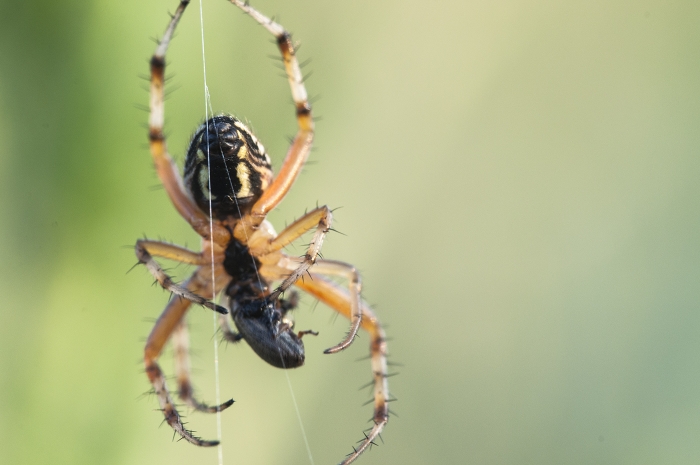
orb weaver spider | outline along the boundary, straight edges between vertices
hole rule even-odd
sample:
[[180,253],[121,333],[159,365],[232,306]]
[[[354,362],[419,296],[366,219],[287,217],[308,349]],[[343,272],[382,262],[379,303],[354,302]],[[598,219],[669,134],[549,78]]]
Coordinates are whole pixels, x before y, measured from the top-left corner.
[[[264,360],[275,367],[286,369],[302,366],[305,358],[302,336],[314,331],[293,332],[287,312],[296,306],[297,296],[293,290],[287,300],[281,294],[294,285],[352,321],[348,333],[340,343],[326,350],[326,354],[336,353],[351,345],[360,327],[370,334],[370,357],[373,376],[374,406],[373,425],[341,464],[349,464],[370,446],[388,421],[388,390],[385,334],[378,319],[361,297],[361,279],[354,266],[339,261],[320,259],[319,254],[324,238],[331,228],[332,212],[327,206],[318,207],[302,216],[277,235],[265,216],[281,202],[295,181],[308,157],[314,135],[314,121],[291,36],[284,28],[240,0],[229,0],[268,30],[275,38],[281,54],[296,110],[298,129],[277,176],[273,176],[269,157],[263,146],[244,124],[232,116],[223,114],[212,117],[198,128],[188,148],[182,178],[167,150],[163,132],[165,55],[177,25],[189,1],[182,0],[179,5],[151,59],[149,137],[150,149],[159,178],[177,211],[202,238],[201,251],[196,252],[161,241],[139,240],[135,246],[136,255],[162,287],[173,294],[149,335],[144,352],[145,371],[153,387],[166,421],[184,439],[197,446],[215,446],[219,441],[203,440],[184,427],[157,361],[166,343],[173,340],[179,397],[195,410],[214,413],[229,408],[232,399],[218,406],[209,406],[195,399],[190,380],[188,350],[189,340],[184,318],[191,304],[198,304],[224,315],[230,312],[237,331],[232,330],[224,316],[219,319],[225,339],[235,342],[243,340]],[[163,270],[154,257],[197,266],[191,276],[181,285],[176,284]],[[291,257],[282,249],[314,229],[313,237],[303,257]],[[221,293],[228,297],[229,310],[212,301]],[[346,279],[347,290],[332,281],[328,277]],[[270,283],[281,281],[278,287],[271,291]]]

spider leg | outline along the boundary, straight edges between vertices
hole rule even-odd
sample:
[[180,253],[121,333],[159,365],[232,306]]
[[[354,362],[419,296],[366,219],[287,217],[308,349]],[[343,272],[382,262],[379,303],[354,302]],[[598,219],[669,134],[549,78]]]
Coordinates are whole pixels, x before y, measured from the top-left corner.
[[183,182],[176,165],[168,153],[163,129],[164,121],[164,95],[165,55],[176,27],[189,1],[182,0],[172,17],[167,28],[150,61],[150,70],[151,74],[150,89],[149,145],[157,173],[168,195],[178,212],[193,228],[201,236],[208,239],[213,235],[213,240],[221,245],[229,242],[230,234],[227,229],[217,223],[213,223],[213,234],[210,233],[210,222],[207,216],[199,209],[186,192]]
[[288,151],[284,161],[276,177],[261,197],[254,205],[246,220],[239,223],[234,231],[234,235],[237,239],[242,240],[260,225],[266,215],[280,203],[296,179],[308,157],[314,136],[314,124],[306,90],[303,82],[303,78],[290,34],[280,25],[251,7],[248,3],[240,0],[228,0],[232,3],[251,16],[274,36],[283,59],[285,70],[289,83],[296,110],[296,117],[299,129]]
[[[358,446],[354,447],[354,451],[342,461],[340,465],[347,465],[354,461],[372,444],[374,440],[381,432],[388,421],[388,408],[389,394],[387,376],[387,364],[386,360],[387,346],[385,334],[378,319],[367,305],[362,302],[362,312],[361,327],[368,332],[371,338],[370,343],[370,354],[374,383],[374,412],[373,419],[374,425]],[[312,274],[313,280],[297,281],[295,286],[306,292],[348,318],[352,317],[351,298],[348,292],[331,282],[316,274]]]
[[317,230],[307,252],[300,263],[289,260],[282,259],[276,264],[293,271],[287,276],[279,287],[270,295],[270,299],[275,299],[299,279],[313,266],[314,273],[329,276],[338,276],[347,279],[350,292],[351,314],[351,326],[346,337],[338,344],[326,350],[325,353],[336,353],[348,347],[354,339],[360,326],[362,315],[360,303],[361,281],[359,274],[353,266],[339,261],[317,260],[318,254],[321,248],[324,237],[330,229],[333,215],[326,205],[312,211],[298,219],[282,231],[278,236],[271,240],[264,246],[257,246],[251,242],[251,253],[257,256],[262,256],[277,252],[316,226]]
[[347,279],[349,291],[350,313],[351,326],[344,340],[335,346],[325,350],[324,353],[329,354],[333,354],[345,349],[352,343],[360,327],[363,316],[361,302],[361,291],[362,285],[360,275],[354,266],[343,262],[331,260],[318,260],[313,268],[314,274],[326,276],[335,276]]
[[[193,444],[206,447],[218,445],[218,441],[207,441],[197,437],[184,427],[179,413],[176,408],[166,384],[164,375],[157,361],[165,344],[181,322],[192,302],[182,298],[173,298],[169,302],[150,333],[144,351],[144,358],[145,370],[158,398],[161,409],[168,424],[187,441]],[[200,268],[185,283],[186,289],[193,293],[206,292],[211,293],[211,280],[201,274]],[[221,290],[222,284],[217,284],[214,295]],[[219,279],[218,283],[223,283],[226,279]]]
[[[290,243],[315,226],[316,231],[301,262],[270,296],[270,300],[274,300],[283,292],[293,285],[299,278],[305,274],[316,261],[326,235],[330,229],[332,220],[332,214],[330,210],[327,206],[322,206],[308,213],[297,220],[284,230],[277,238],[273,239],[265,249],[263,249],[263,254],[266,254],[277,251]],[[258,254],[257,250],[251,253]]]
[[159,241],[147,240],[146,239],[137,241],[137,245],[144,249],[152,256],[164,258],[187,264],[203,266],[208,263],[208,257],[205,258],[202,253],[194,252],[182,247],[172,244]]
[[[135,253],[140,263],[145,264],[147,268],[163,288],[194,303],[201,305],[222,314],[228,314],[227,310],[211,301],[202,297],[196,293],[176,284],[162,269],[158,263],[152,257],[148,250],[149,246],[152,246],[153,241],[146,241],[138,240],[135,246]],[[159,243],[157,248],[163,251],[168,248],[169,244]],[[173,246],[173,255],[176,253],[182,253],[183,249]]]
[[176,372],[179,390],[179,397],[184,401],[192,408],[200,412],[215,413],[224,410],[233,404],[232,399],[217,406],[209,406],[197,400],[193,395],[193,388],[190,379],[189,335],[185,318],[182,318],[176,327],[171,337],[174,348],[175,356]]
[[[362,285],[359,273],[354,266],[343,262],[332,260],[317,260],[311,269],[313,271],[312,275],[331,276],[343,278],[348,281],[348,290],[349,312],[347,316],[350,320],[351,324],[347,334],[341,342],[334,346],[325,350],[325,354],[334,354],[347,348],[354,340],[361,325],[363,314],[363,305],[361,299],[361,291]],[[289,276],[288,271],[298,271],[305,261],[300,262],[298,258],[291,257],[280,253],[280,257],[277,263],[263,265],[260,272],[272,280],[281,279]],[[281,287],[270,295],[274,299]],[[295,283],[301,282],[303,275]],[[291,276],[295,276],[294,272]]]
[[[263,236],[263,241],[253,239],[249,242],[248,246],[252,254],[259,257],[281,250],[299,238],[305,233],[311,230],[315,227],[319,228],[325,224],[329,229],[332,221],[332,214],[330,210],[326,205],[315,209],[305,214],[289,225],[274,238],[268,240],[267,236]],[[262,244],[257,242],[263,242]]]

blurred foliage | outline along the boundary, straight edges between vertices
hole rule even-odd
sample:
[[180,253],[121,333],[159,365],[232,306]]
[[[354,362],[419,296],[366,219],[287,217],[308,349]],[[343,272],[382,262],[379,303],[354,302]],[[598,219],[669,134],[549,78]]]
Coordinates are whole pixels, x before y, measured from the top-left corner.
[[[343,2],[258,0],[253,6],[279,18],[303,43],[300,59],[313,58],[308,88],[318,99],[317,149],[295,188],[271,218],[278,229],[318,202],[338,208],[335,226],[348,236],[329,236],[323,255],[352,262],[363,271],[365,294],[389,328],[392,359],[404,365],[390,383],[397,402],[382,445],[359,459],[361,464],[485,463],[492,464],[583,464],[696,463],[700,453],[700,240],[700,85],[700,3],[651,1]],[[130,245],[144,234],[198,247],[198,240],[170,205],[154,174],[145,141],[146,64],[176,2],[1,1],[0,6],[0,142],[0,418],[0,464],[216,463],[216,452],[176,442],[162,422],[140,363],[144,338],[168,298],[141,267],[126,273],[135,261]],[[268,56],[277,53],[265,31],[224,1],[204,2],[207,72],[214,108],[248,118],[278,167],[295,126],[288,88]],[[307,341],[308,365],[289,374],[316,463],[336,463],[360,436],[372,409],[357,388],[369,379],[364,337],[345,353],[324,357],[321,351],[340,339],[347,323],[307,297],[296,315],[299,327],[320,330],[321,336]],[[238,401],[222,416],[225,463],[309,463],[284,373],[265,365],[243,344],[221,350],[221,393]],[[199,20],[196,1],[187,11],[168,55],[170,80],[166,116],[170,150],[180,162],[189,136],[204,116]],[[211,314],[196,308],[191,314],[196,386],[205,400],[214,400]],[[215,418],[192,413],[189,424],[207,439],[215,437]]]

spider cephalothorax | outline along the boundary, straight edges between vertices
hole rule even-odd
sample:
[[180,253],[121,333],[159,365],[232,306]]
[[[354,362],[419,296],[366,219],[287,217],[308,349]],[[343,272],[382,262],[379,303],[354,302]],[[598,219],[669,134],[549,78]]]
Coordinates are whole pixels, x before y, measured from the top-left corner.
[[233,116],[227,115],[218,115],[205,122],[197,129],[187,150],[184,178],[186,186],[200,209],[206,212],[211,207],[214,218],[221,220],[231,216],[239,217],[248,210],[270,184],[272,177],[270,159],[262,145],[247,127]]
[[[295,368],[304,364],[305,358],[302,336],[314,331],[293,332],[293,323],[286,316],[297,304],[297,294],[290,290],[283,299],[281,294],[294,285],[351,320],[350,330],[341,342],[324,352],[330,354],[343,350],[352,343],[360,327],[370,335],[370,354],[374,391],[373,425],[342,463],[349,464],[371,445],[388,421],[388,391],[385,334],[377,318],[361,297],[361,279],[354,266],[338,261],[321,259],[319,255],[325,236],[331,230],[332,214],[327,206],[318,207],[306,213],[277,234],[265,216],[283,200],[307,160],[314,134],[314,122],[291,37],[282,27],[240,0],[229,0],[251,16],[275,36],[294,99],[298,131],[275,178],[264,148],[246,126],[230,115],[219,115],[207,120],[197,130],[187,151],[183,181],[167,151],[163,131],[163,90],[166,52],[176,26],[189,1],[182,0],[151,60],[151,89],[149,131],[150,148],[158,175],[176,209],[202,238],[202,252],[196,252],[161,241],[140,240],[135,244],[136,255],[162,286],[174,295],[158,319],[148,338],[144,352],[145,368],[167,423],[188,442],[201,446],[213,446],[219,442],[202,440],[185,429],[157,360],[168,340],[174,344],[179,397],[193,408],[205,412],[219,412],[233,404],[232,400],[217,406],[208,406],[195,399],[190,381],[186,314],[193,302],[225,315],[229,310],[238,331],[233,331],[224,315],[220,319],[221,330],[227,340],[235,342],[243,340],[266,362],[280,368]],[[197,266],[191,276],[179,286],[167,275],[153,257],[158,257]],[[311,230],[314,234],[303,257],[288,256],[283,249]],[[212,301],[222,292],[227,298],[228,310]],[[328,277],[344,280],[347,285],[341,286]],[[280,283],[273,290],[271,283]]]

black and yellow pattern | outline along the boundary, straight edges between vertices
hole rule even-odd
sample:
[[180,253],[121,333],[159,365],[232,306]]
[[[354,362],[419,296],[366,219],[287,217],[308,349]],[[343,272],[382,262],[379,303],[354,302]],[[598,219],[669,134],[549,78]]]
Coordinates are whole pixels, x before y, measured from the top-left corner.
[[222,114],[211,118],[197,129],[187,150],[184,173],[185,184],[195,202],[203,212],[208,213],[211,207],[213,217],[220,220],[230,217],[239,218],[246,213],[268,187],[272,179],[272,171],[269,157],[264,147],[244,124],[231,115]]

